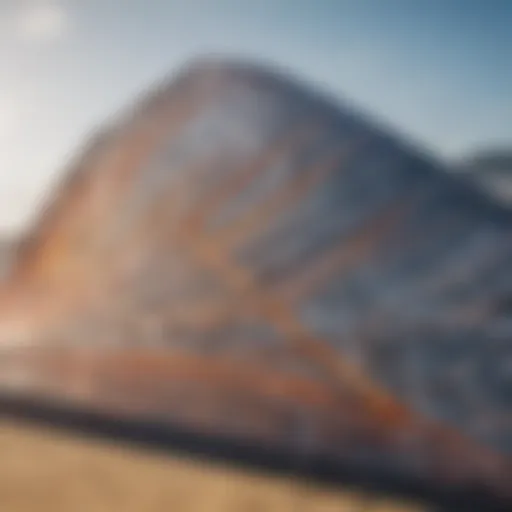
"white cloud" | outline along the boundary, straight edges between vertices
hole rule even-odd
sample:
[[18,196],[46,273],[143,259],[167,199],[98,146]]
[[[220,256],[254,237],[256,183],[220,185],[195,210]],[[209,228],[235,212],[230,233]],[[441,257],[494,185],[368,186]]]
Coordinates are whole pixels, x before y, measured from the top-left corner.
[[33,42],[49,42],[57,40],[65,36],[69,27],[69,19],[68,14],[61,4],[55,1],[40,1],[30,2],[21,7],[18,16],[16,26],[17,33],[19,37],[25,40]]

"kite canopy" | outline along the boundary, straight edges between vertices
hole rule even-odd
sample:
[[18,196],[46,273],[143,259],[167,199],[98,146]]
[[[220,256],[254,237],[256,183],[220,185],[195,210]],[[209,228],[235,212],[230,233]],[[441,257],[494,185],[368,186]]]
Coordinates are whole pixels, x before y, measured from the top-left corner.
[[414,482],[456,494],[473,493],[505,503],[511,500],[511,398],[512,214],[451,174],[438,163],[367,120],[349,105],[338,105],[313,92],[286,73],[255,64],[206,58],[189,66],[169,83],[165,82],[108,127],[85,149],[44,211],[29,237],[19,246],[18,259],[0,298],[0,386],[11,396],[35,397],[125,420],[141,420],[281,453],[288,452],[303,464],[318,460]]

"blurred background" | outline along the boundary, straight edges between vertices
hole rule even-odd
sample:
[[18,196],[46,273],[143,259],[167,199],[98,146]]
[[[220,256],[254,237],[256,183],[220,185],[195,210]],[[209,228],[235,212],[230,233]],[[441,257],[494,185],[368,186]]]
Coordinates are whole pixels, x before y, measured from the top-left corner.
[[42,194],[65,168],[66,162],[96,127],[156,81],[167,75],[193,55],[216,52],[247,56],[284,65],[334,96],[347,98],[448,161],[463,161],[482,151],[509,152],[511,143],[512,37],[512,4],[506,0],[256,0],[2,0],[0,10],[0,228],[7,234],[25,226]]
[[[192,57],[213,53],[242,56],[288,68],[331,97],[349,101],[469,179],[473,180],[498,202],[512,204],[512,1],[504,0],[0,0],[0,279],[12,258],[13,243],[33,222],[43,201],[89,136],[158,80],[173,73]],[[91,445],[6,421],[0,425],[0,508],[5,511],[40,510],[164,510],[177,506],[179,510],[358,510],[416,510],[413,505],[389,504],[387,500],[348,493],[341,495],[331,490],[219,469],[211,475],[206,466],[177,461],[166,461],[158,456],[117,450],[108,445]],[[176,492],[185,500],[176,505]]]

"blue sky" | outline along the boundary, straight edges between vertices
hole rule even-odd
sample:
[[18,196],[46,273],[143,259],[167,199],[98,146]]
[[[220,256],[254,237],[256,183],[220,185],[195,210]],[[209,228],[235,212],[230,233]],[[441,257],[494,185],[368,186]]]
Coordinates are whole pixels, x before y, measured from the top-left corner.
[[333,95],[351,100],[400,132],[444,158],[456,158],[482,146],[512,144],[512,0],[0,0],[0,229],[16,229],[27,222],[76,149],[94,128],[157,79],[171,72],[192,56],[211,52],[250,56],[288,66],[299,75]]

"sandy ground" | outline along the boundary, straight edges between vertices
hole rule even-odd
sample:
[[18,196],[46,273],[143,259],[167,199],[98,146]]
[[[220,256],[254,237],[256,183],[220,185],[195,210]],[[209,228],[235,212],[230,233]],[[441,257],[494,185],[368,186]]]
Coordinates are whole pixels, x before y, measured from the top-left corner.
[[193,512],[235,512],[335,512],[415,512],[422,509],[387,502],[381,498],[370,498],[350,492],[342,492],[285,478],[268,476],[239,470],[215,463],[207,464],[182,457],[155,453],[137,448],[115,445],[108,442],[81,438],[37,426],[1,419],[0,424],[0,512],[7,512],[154,512],[160,511]]

